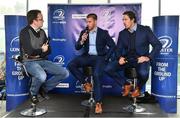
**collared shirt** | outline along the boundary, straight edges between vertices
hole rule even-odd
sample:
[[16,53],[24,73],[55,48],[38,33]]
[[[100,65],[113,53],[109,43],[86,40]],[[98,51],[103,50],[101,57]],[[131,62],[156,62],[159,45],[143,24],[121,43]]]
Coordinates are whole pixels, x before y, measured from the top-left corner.
[[131,34],[132,33],[137,30],[137,23],[135,23],[133,27],[128,30]]
[[40,30],[40,28],[34,28],[34,27],[30,25],[34,30],[35,32],[39,32]]
[[88,54],[91,55],[97,55],[96,44],[97,28],[98,27],[95,28],[91,31],[89,33],[89,50]]

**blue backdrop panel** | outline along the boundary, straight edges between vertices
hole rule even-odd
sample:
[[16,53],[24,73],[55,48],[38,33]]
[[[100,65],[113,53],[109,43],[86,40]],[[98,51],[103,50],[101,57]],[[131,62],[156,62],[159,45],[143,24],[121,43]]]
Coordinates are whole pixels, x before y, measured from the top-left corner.
[[[50,60],[54,61],[54,62],[63,66],[66,67],[70,60],[72,60],[75,56],[80,54],[84,50],[78,51],[76,51],[74,47],[75,41],[77,41],[81,30],[85,28],[86,26],[86,21],[85,21],[87,13],[96,13],[98,17],[98,26],[104,29],[107,29],[114,40],[116,42],[118,37],[119,31],[123,29],[124,27],[122,21],[122,16],[123,12],[127,10],[131,10],[134,11],[137,17],[137,22],[140,23],[141,15],[141,4],[135,4],[103,5],[66,5],[60,4],[62,5],[54,4],[49,4],[48,7],[48,35],[51,39],[52,53],[49,57]],[[59,85],[55,91],[57,93],[59,92],[64,94],[67,93],[80,93],[84,92],[79,81],[76,81],[70,74],[70,77],[64,80],[64,82],[60,84]],[[108,94],[119,95],[121,92],[121,87],[116,84],[111,78],[105,77],[103,79],[102,77],[102,82],[103,92]]]
[[154,32],[163,45],[163,47],[160,52],[160,53],[155,59],[153,63],[152,70],[152,94],[156,96],[159,102],[161,107],[164,111],[172,113],[177,112],[177,80],[178,52],[178,39],[179,21],[179,17],[177,16],[160,16],[158,17],[154,17],[153,20],[153,28]]
[[9,111],[15,108],[20,104],[25,101],[28,97],[28,79],[23,76],[21,72],[21,67],[11,59],[13,55],[15,55],[19,54],[19,33],[22,28],[27,24],[26,21],[26,17],[24,16],[6,15],[5,18],[5,28],[6,46],[6,87],[7,95],[6,110]]

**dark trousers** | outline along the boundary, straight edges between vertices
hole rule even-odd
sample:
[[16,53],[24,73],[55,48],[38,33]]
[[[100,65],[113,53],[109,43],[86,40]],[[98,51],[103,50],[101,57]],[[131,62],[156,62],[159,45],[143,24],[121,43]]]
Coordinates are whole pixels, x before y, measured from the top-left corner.
[[124,71],[125,67],[126,68],[132,67],[132,66],[136,68],[138,76],[138,87],[140,87],[140,89],[144,86],[147,81],[149,76],[149,72],[150,62],[139,63],[133,64],[135,63],[131,64],[133,63],[128,63],[124,65],[121,65],[117,62],[119,61],[114,61],[110,63],[105,67],[105,71],[107,74],[108,75],[112,78],[121,86],[125,83],[121,83],[123,82],[118,79],[124,79],[124,77],[118,73],[120,72],[118,71]]
[[94,83],[94,93],[95,101],[97,102],[101,102],[102,96],[101,83],[100,79],[102,78],[104,70],[105,60],[104,56],[100,56],[86,55],[80,55],[82,56],[78,56],[69,63],[67,67],[68,67],[69,71],[71,72],[73,76],[83,84],[86,83],[85,79],[86,77],[82,71],[82,68],[88,66],[92,66],[94,69],[93,77]]

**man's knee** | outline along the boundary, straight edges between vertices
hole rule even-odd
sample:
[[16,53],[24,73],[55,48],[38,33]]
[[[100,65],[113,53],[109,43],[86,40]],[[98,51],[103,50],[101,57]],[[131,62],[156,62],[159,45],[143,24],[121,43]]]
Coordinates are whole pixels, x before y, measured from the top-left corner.
[[35,75],[36,80],[37,79],[42,83],[44,83],[45,82],[47,77],[46,73],[37,73],[39,74]]
[[149,71],[144,70],[140,70],[142,71],[139,71],[139,75],[143,78],[148,78],[149,74]]
[[56,69],[56,75],[58,75],[64,78],[67,78],[69,75],[69,71],[65,68],[61,66],[58,68],[58,72]]
[[66,69],[64,69],[63,76],[64,74],[64,78],[70,77],[69,76],[69,71]]

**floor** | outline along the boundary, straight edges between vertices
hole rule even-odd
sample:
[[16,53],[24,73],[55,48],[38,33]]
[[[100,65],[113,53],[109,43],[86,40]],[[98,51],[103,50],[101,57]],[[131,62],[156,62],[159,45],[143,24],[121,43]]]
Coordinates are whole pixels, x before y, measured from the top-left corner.
[[[153,104],[139,104],[142,106],[147,109],[146,110],[146,111],[142,113],[133,113],[135,114],[129,113],[121,109],[125,106],[131,103],[132,102],[128,99],[120,96],[106,96],[104,97],[103,106],[103,114],[99,115],[96,115],[94,112],[94,108],[90,108],[80,105],[81,101],[82,101],[88,98],[90,96],[74,95],[64,95],[56,94],[52,94],[48,96],[50,96],[50,99],[48,100],[43,101],[38,104],[38,107],[43,108],[47,110],[47,113],[40,117],[147,117],[145,118],[152,117],[170,117],[178,118],[180,115],[180,109],[179,111],[180,105],[180,101],[178,98],[178,114],[169,114],[165,113],[160,109],[158,104],[157,103]],[[0,116],[0,117],[4,116],[9,117],[23,117],[20,115],[20,111],[24,110],[25,108],[29,108],[30,102],[31,101],[28,101],[26,102],[13,111],[8,113],[7,112],[3,112],[4,109],[0,110],[1,115]],[[3,105],[5,103],[4,101]]]

